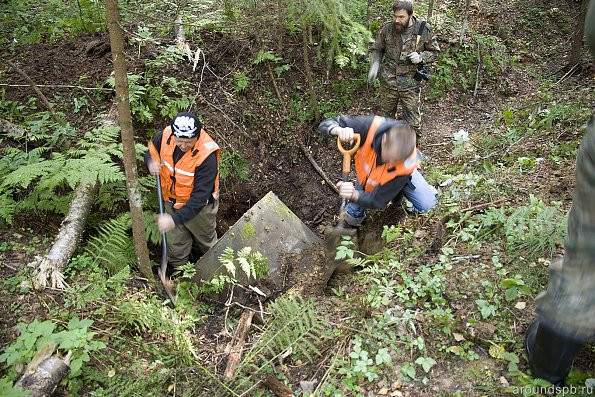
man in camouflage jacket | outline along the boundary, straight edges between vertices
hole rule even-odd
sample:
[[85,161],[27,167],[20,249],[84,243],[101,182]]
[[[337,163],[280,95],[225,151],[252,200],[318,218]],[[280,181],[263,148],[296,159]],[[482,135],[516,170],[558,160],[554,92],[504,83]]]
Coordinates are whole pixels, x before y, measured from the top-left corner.
[[[562,385],[565,377],[569,372],[573,359],[585,343],[595,341],[595,115],[588,122],[586,135],[581,143],[576,166],[576,182],[572,205],[568,218],[568,232],[565,242],[565,257],[551,265],[547,290],[536,298],[537,320],[533,322],[527,331],[526,348],[532,375],[537,378],[545,379],[557,386]],[[595,2],[591,1],[585,23],[585,36],[591,53],[595,58]]]
[[421,119],[420,102],[421,84],[423,80],[417,72],[421,66],[429,64],[435,60],[440,49],[432,33],[432,28],[426,23],[420,35],[418,36],[422,22],[413,16],[413,5],[408,1],[398,1],[394,3],[392,21],[384,25],[370,49],[371,66],[368,77],[369,82],[373,81],[380,71],[380,98],[379,111],[380,115],[391,118],[396,117],[398,103],[401,102],[403,117],[415,131],[419,140],[421,131]]

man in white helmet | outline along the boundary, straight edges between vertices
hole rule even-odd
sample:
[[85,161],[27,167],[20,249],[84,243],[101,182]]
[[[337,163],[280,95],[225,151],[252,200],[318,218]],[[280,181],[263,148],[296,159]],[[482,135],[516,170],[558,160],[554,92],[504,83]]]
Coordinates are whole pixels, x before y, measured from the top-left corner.
[[203,254],[217,241],[216,228],[216,216],[218,208],[219,184],[218,166],[220,157],[220,148],[207,133],[196,116],[187,112],[181,112],[174,117],[171,124],[153,138],[153,143],[159,152],[161,163],[155,163],[147,152],[145,156],[145,162],[152,175],[160,174],[161,186],[166,213],[158,216],[157,221],[160,232],[170,232],[168,240],[168,262],[173,266],[186,264],[190,256],[194,242]]

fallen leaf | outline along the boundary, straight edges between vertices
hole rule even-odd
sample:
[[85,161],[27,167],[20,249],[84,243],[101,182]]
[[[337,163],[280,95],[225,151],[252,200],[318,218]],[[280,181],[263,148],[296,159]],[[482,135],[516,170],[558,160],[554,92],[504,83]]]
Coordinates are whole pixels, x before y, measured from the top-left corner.
[[395,391],[391,393],[391,397],[402,397],[403,395],[403,393],[402,392],[397,390],[398,391]]
[[520,310],[524,310],[526,306],[526,302],[517,302],[515,306],[516,309]]
[[115,376],[116,372],[116,371],[112,369],[112,370],[109,371],[107,375],[109,379],[110,378],[111,378]]
[[504,387],[508,387],[509,385],[509,383],[507,379],[503,376],[501,376],[499,380],[500,380],[500,382]]
[[455,341],[459,342],[466,339],[464,337],[462,334],[456,333],[454,333],[452,334],[455,340]]
[[384,387],[382,388],[378,391],[379,396],[380,395],[387,395],[388,393],[388,388]]
[[168,387],[168,393],[171,393],[174,389],[175,385],[174,384],[170,384]]

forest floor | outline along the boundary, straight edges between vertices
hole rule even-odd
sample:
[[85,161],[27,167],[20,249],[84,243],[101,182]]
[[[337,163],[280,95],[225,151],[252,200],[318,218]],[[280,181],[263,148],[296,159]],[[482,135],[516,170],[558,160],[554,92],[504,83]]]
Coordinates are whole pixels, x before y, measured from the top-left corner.
[[[493,345],[519,357],[518,368],[528,371],[522,355],[523,334],[534,317],[533,297],[547,286],[547,265],[563,251],[558,240],[550,257],[545,254],[529,258],[510,252],[506,238],[485,239],[476,244],[471,236],[482,225],[484,209],[507,208],[507,217],[516,207],[530,207],[532,196],[563,214],[569,210],[574,186],[574,157],[586,120],[568,120],[576,114],[592,112],[595,69],[592,62],[586,62],[581,73],[557,83],[563,72],[536,79],[556,69],[545,57],[565,44],[555,40],[545,49],[531,53],[529,44],[512,42],[517,31],[507,26],[500,32],[512,51],[522,54],[515,63],[504,67],[495,81],[480,82],[476,95],[445,90],[438,98],[423,100],[423,151],[428,157],[421,171],[441,193],[438,208],[427,215],[411,215],[399,204],[371,213],[359,236],[361,252],[381,256],[385,247],[398,257],[406,269],[391,269],[399,274],[391,288],[406,284],[408,274],[429,289],[426,295],[391,296],[390,305],[369,300],[370,281],[391,276],[383,273],[371,274],[364,270],[334,276],[324,290],[306,294],[329,319],[334,328],[347,331],[310,363],[289,358],[275,367],[281,378],[300,394],[300,381],[317,379],[331,385],[316,395],[409,396],[465,395],[470,396],[513,395],[505,387],[529,385],[507,375],[507,367],[512,361],[492,352]],[[273,94],[263,68],[253,70],[260,75],[245,93],[234,93],[226,81],[241,59],[252,59],[250,43],[206,33],[202,41],[209,50],[209,71],[203,75],[192,73],[188,64],[164,65],[160,72],[189,82],[195,90],[194,110],[201,115],[204,127],[225,147],[237,151],[247,160],[247,178],[233,175],[222,181],[218,228],[220,236],[268,191],[273,191],[311,229],[322,238],[324,228],[337,222],[338,197],[305,158],[299,144],[303,144],[332,181],[340,179],[340,157],[333,142],[322,138],[315,130],[318,120],[288,120],[287,114],[297,117],[306,94],[303,74],[300,63],[278,80],[282,101]],[[106,96],[97,97],[81,90],[51,86],[102,86],[113,71],[106,33],[56,42],[19,47],[14,60],[43,90],[81,131],[88,129],[113,98]],[[11,229],[0,231],[0,278],[4,280],[0,303],[0,347],[5,348],[17,337],[16,323],[54,318],[65,297],[58,291],[32,291],[28,279],[27,264],[48,249],[62,218],[41,212],[19,216]],[[334,79],[319,85],[321,101],[330,113],[338,111],[352,115],[374,112],[378,90],[364,83],[362,76],[338,72]],[[240,313],[217,307],[193,333],[207,366],[221,371],[226,357],[224,351],[230,337],[228,330]],[[349,365],[349,354],[353,352],[357,333],[372,355],[386,347],[394,363],[370,375]],[[116,345],[109,346],[112,362],[90,361],[99,373],[128,365],[136,358],[151,360],[137,341],[129,345],[122,344],[132,358],[123,356]],[[593,378],[595,371],[595,351],[589,345],[579,354],[573,368],[577,379]],[[505,301],[502,279],[517,275],[532,291]],[[130,48],[129,73],[144,72],[143,58],[151,57],[152,46]],[[152,122],[135,125],[137,140],[142,143],[167,124],[166,118],[156,117]],[[32,95],[29,87],[8,88],[5,100],[26,103]],[[454,153],[453,133],[467,131],[472,141],[460,155]],[[488,7],[476,20],[476,29],[489,28],[498,16]],[[411,322],[392,326],[378,317],[413,312]],[[510,131],[534,120],[545,130],[516,135]],[[148,292],[142,280],[133,278],[128,285],[130,296]],[[417,358],[434,358],[430,373],[418,362],[417,373],[409,370]],[[97,320],[97,334],[108,341],[112,325]],[[27,84],[17,73],[6,71],[10,84]],[[385,226],[398,225],[395,240],[387,240]],[[84,97],[89,105],[75,112],[72,108],[77,99]],[[349,368],[355,376],[348,379],[336,367]],[[252,395],[267,395],[266,387],[258,386]],[[547,115],[559,109],[568,111],[548,120]],[[446,312],[451,319],[443,322],[438,310]],[[314,72],[323,73],[323,66],[314,64]],[[349,101],[342,101],[341,95],[354,95]],[[433,274],[442,286],[433,287]],[[510,273],[496,273],[504,266]],[[545,35],[541,41],[558,39]]]

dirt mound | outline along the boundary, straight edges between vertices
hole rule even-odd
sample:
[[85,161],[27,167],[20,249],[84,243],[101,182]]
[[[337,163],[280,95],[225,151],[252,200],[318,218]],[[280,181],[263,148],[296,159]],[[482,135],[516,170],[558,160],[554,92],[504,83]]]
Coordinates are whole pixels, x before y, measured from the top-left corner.
[[[78,85],[90,87],[102,86],[112,70],[108,33],[103,33],[91,36],[84,35],[59,43],[42,43],[24,47],[18,58],[14,61],[37,85]],[[7,90],[7,99],[24,101],[33,94],[25,79],[10,68],[7,72],[9,81],[13,84],[25,84],[25,87],[15,87]],[[45,95],[49,97],[53,92],[65,90],[59,87],[40,87]]]

